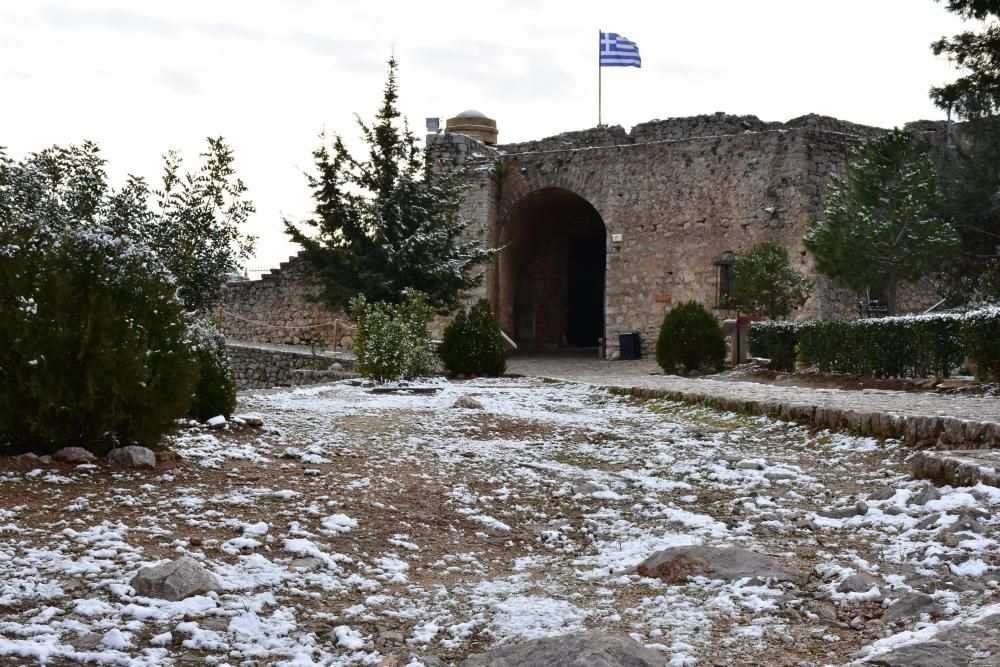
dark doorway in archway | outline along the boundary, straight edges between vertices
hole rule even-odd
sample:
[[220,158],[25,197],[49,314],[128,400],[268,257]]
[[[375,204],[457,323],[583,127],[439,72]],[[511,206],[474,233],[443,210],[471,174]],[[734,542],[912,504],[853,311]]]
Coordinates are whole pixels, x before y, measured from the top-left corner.
[[598,212],[583,198],[567,190],[553,188],[535,191],[516,205],[502,227],[501,242],[507,246],[500,257],[499,306],[502,326],[512,333],[523,350],[540,350],[573,347],[595,347],[604,333],[605,266],[606,262],[606,229]]

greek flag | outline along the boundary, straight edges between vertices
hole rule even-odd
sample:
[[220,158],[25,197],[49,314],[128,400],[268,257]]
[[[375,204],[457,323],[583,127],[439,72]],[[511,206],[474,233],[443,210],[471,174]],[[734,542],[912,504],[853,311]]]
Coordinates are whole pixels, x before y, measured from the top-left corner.
[[641,61],[637,45],[619,34],[600,32],[600,67],[641,67]]

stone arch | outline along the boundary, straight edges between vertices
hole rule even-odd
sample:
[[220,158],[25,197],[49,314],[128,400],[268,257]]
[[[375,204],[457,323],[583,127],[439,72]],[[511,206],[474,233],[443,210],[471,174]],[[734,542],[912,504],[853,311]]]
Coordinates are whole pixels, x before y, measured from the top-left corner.
[[496,279],[492,290],[501,327],[512,335],[522,349],[531,350],[595,347],[605,335],[605,306],[607,251],[607,227],[598,210],[585,198],[570,189],[548,186],[532,191],[506,206],[498,219],[496,241],[502,248],[498,261]]

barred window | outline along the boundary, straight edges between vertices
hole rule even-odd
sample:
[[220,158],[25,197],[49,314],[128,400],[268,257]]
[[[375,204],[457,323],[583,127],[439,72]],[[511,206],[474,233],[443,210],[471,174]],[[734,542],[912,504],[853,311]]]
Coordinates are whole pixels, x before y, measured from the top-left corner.
[[736,259],[735,255],[731,251],[727,251],[715,259],[713,263],[716,269],[716,308],[733,308],[733,293],[735,285],[735,277],[734,266]]

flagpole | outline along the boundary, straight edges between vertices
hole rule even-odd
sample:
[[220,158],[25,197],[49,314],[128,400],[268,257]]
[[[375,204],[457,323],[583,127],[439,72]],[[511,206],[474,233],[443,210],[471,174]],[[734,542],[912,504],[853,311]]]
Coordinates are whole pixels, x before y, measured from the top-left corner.
[[598,95],[599,108],[598,113],[598,127],[601,127],[602,118],[601,113],[602,99],[601,95],[602,93],[601,89],[602,85],[601,78],[602,73],[601,68],[600,60],[601,38],[601,31],[599,28],[598,69],[599,76]]

